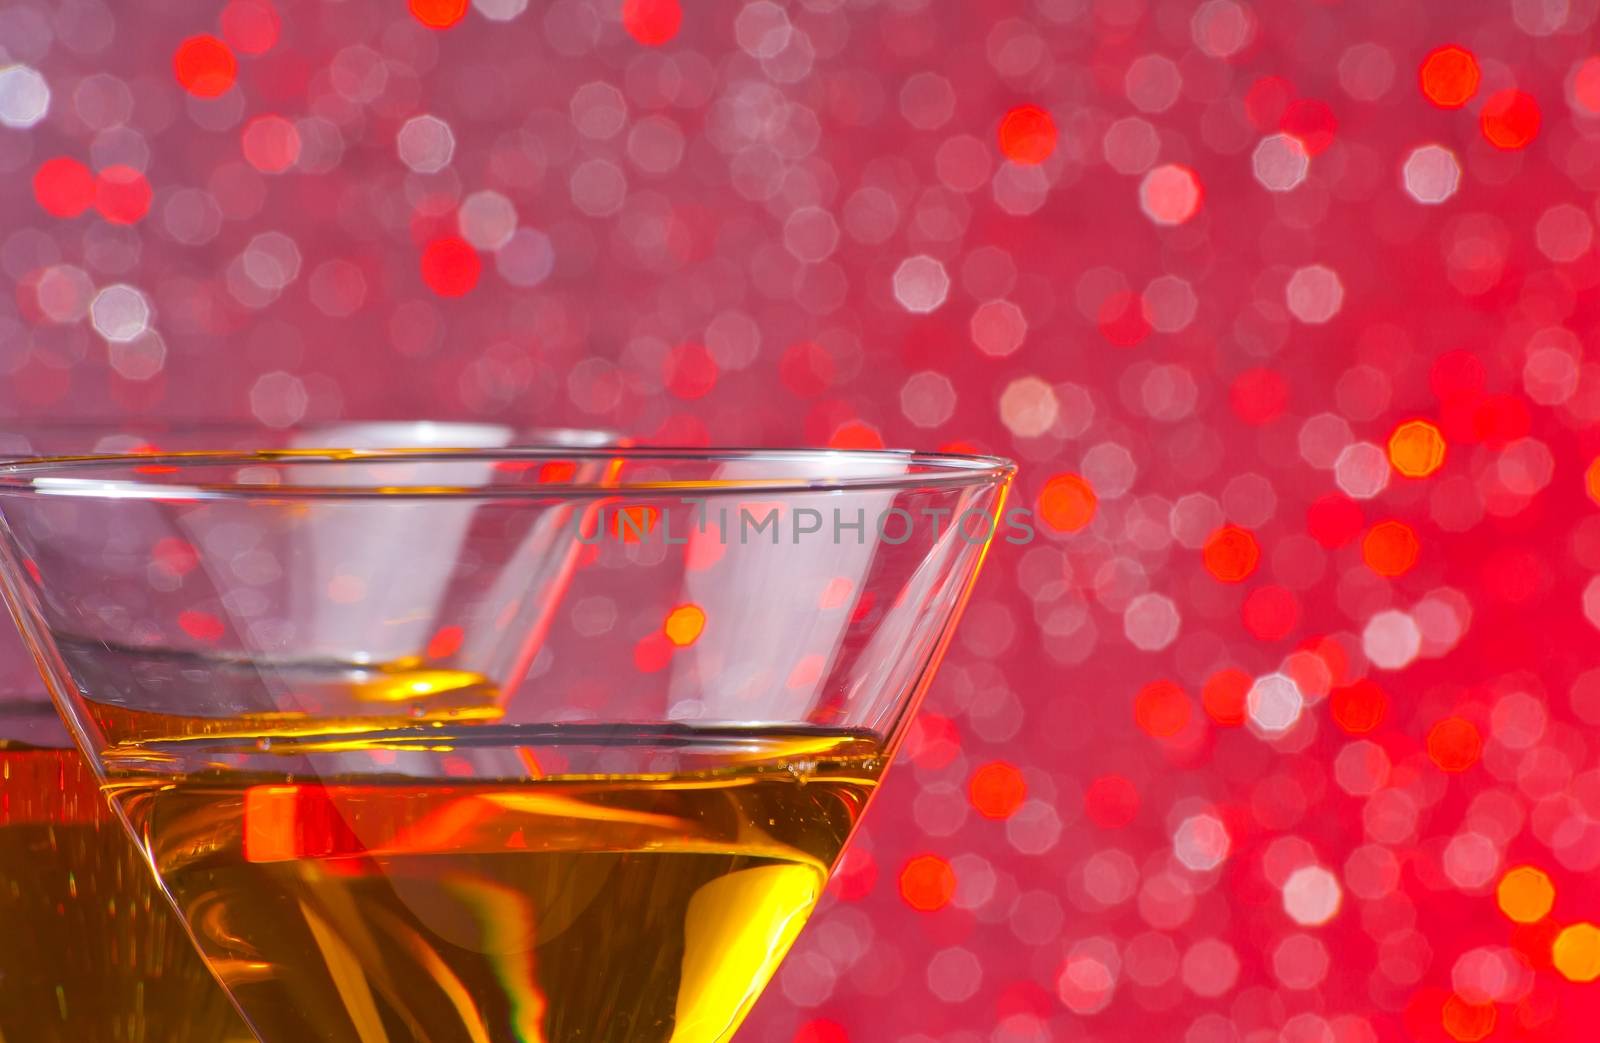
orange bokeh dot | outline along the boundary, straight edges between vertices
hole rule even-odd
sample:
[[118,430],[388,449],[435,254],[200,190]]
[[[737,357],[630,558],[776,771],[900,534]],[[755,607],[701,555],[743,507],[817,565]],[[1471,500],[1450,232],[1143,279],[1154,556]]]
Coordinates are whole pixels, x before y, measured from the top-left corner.
[[1483,135],[1494,146],[1503,150],[1517,150],[1525,147],[1537,136],[1542,120],[1538,103],[1530,94],[1514,89],[1506,89],[1491,95],[1486,101],[1480,114],[1480,122]]
[[992,819],[1007,819],[1020,808],[1026,798],[1027,788],[1022,772],[1015,766],[1005,761],[995,761],[982,765],[973,775],[969,784],[969,797],[974,808],[984,817]]
[[1182,732],[1191,721],[1192,709],[1189,697],[1176,683],[1163,679],[1148,684],[1137,693],[1134,702],[1134,718],[1141,730],[1152,737],[1169,738]]
[[1387,520],[1374,525],[1363,539],[1362,550],[1363,561],[1376,574],[1387,577],[1401,576],[1415,566],[1420,552],[1420,546],[1417,536],[1410,526],[1396,520]]
[[1545,872],[1533,866],[1522,866],[1511,869],[1503,876],[1497,887],[1496,895],[1499,908],[1509,919],[1518,924],[1534,924],[1545,918],[1553,908],[1556,893],[1553,882]]
[[95,196],[95,178],[84,164],[73,158],[63,156],[53,158],[42,163],[35,173],[32,184],[35,198],[41,208],[53,216],[63,218],[73,217],[82,213],[93,203]]
[[1388,453],[1391,464],[1402,475],[1411,478],[1427,477],[1439,470],[1445,460],[1447,444],[1438,427],[1426,420],[1414,419],[1399,424],[1389,438]]
[[705,626],[706,614],[698,605],[690,603],[678,606],[671,611],[666,618],[663,629],[666,636],[675,646],[684,647],[693,644],[700,636]]
[[1595,503],[1600,503],[1600,457],[1597,457],[1590,465],[1586,471],[1585,478],[1585,484],[1588,495]]
[[647,46],[660,46],[675,37],[679,31],[682,19],[682,11],[679,0],[624,0],[622,8],[622,23],[625,30],[638,42]]
[[1335,722],[1346,732],[1352,734],[1365,734],[1374,731],[1387,715],[1388,698],[1381,688],[1371,680],[1364,679],[1344,687],[1334,689],[1330,695],[1330,712]]
[[447,237],[432,241],[424,250],[421,260],[421,271],[424,282],[438,295],[446,297],[459,297],[467,293],[477,284],[481,271],[481,260],[471,246],[461,238]]
[[1090,482],[1076,474],[1064,473],[1055,475],[1048,480],[1039,495],[1038,512],[1044,523],[1057,532],[1076,532],[1088,525],[1096,513],[1098,501]]
[[1250,675],[1237,668],[1225,668],[1214,673],[1205,681],[1202,690],[1202,703],[1208,716],[1218,724],[1232,726],[1242,725],[1247,714],[1247,697],[1253,681]]
[[571,481],[577,475],[577,464],[571,461],[546,461],[539,466],[537,472],[537,481],[542,484],[558,484]]
[[208,35],[196,35],[182,41],[173,55],[174,71],[179,84],[198,97],[216,97],[225,93],[235,82],[237,74],[237,60],[227,45],[215,37]]
[[939,910],[949,903],[954,894],[956,886],[956,876],[950,864],[939,856],[929,854],[914,857],[903,867],[899,879],[899,890],[902,897],[913,909],[928,912]]
[[1028,104],[1013,108],[1004,115],[998,128],[999,146],[1004,157],[1016,163],[1026,165],[1036,165],[1048,159],[1057,146],[1059,134],[1055,121],[1049,112],[1039,106]]
[[423,24],[429,27],[438,29],[447,28],[457,23],[464,17],[468,4],[468,0],[409,0],[409,8],[414,17]]
[[1249,530],[1234,525],[1226,525],[1213,532],[1207,539],[1203,547],[1202,555],[1205,568],[1216,579],[1225,583],[1236,583],[1241,582],[1255,572],[1261,556],[1260,544]]
[[1452,1039],[1466,1043],[1476,1043],[1488,1037],[1495,1029],[1497,1022],[1497,1009],[1493,1003],[1473,1003],[1463,999],[1460,995],[1452,993],[1442,1006],[1441,1015],[1442,1026]]
[[1552,961],[1556,970],[1570,981],[1588,983],[1600,978],[1600,929],[1588,922],[1582,922],[1565,927],[1556,937],[1552,947]]
[[1436,723],[1427,735],[1427,748],[1429,757],[1440,770],[1449,773],[1463,773],[1477,763],[1482,751],[1482,737],[1477,727],[1469,721],[1459,717],[1450,717]]
[[629,505],[618,508],[612,517],[612,535],[629,544],[637,543],[653,532],[659,520],[661,510],[651,505]]
[[1419,70],[1420,83],[1423,94],[1436,106],[1448,109],[1462,108],[1476,93],[1481,79],[1481,73],[1475,57],[1465,49],[1454,45],[1447,45],[1435,49],[1426,57]]

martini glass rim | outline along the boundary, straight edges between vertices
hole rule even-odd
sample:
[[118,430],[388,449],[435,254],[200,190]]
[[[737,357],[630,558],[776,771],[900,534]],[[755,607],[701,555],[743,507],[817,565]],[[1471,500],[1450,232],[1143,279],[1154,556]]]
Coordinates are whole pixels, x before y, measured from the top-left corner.
[[[1016,472],[1016,464],[999,456],[890,449],[714,448],[552,445],[510,448],[459,448],[308,449],[71,455],[0,459],[0,495],[109,499],[204,500],[530,500],[610,498],[632,494],[677,494],[699,497],[726,495],[749,496],[1007,485]],[[767,464],[770,472],[735,478],[685,478],[615,475],[605,466],[603,475],[564,477],[532,485],[462,484],[398,484],[382,481],[382,465],[432,463],[489,464],[512,470],[582,460],[605,464],[662,465]],[[248,480],[184,480],[186,470],[284,466],[309,469],[324,465],[362,463],[373,466],[370,484],[299,482],[279,485],[268,472],[252,474]],[[806,474],[801,468],[818,468],[829,463],[840,465],[840,473]]]

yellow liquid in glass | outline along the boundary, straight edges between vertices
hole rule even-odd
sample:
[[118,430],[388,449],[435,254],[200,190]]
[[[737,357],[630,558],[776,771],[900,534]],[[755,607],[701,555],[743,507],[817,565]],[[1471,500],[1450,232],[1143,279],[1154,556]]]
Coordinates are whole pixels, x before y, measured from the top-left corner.
[[[880,747],[859,733],[741,732],[736,754],[707,755],[708,767],[674,752],[671,771],[542,773],[532,748],[515,746],[506,728],[492,755],[521,757],[531,777],[506,781],[364,774],[216,771],[183,756],[184,771],[167,775],[158,755],[131,745],[122,751],[141,771],[114,777],[108,789],[134,825],[210,962],[265,1039],[275,1043],[707,1043],[729,1040],[811,912],[883,769]],[[287,746],[341,761],[450,756],[450,736],[393,749],[381,738],[344,734],[320,745]],[[612,735],[609,751],[638,752],[649,740]],[[275,739],[269,757],[296,757]]]
[[[60,746],[65,734],[55,734],[49,747],[12,740],[0,740],[0,1039],[8,1043],[219,1043],[253,1038],[197,954],[126,831],[108,807],[89,768],[75,748]],[[18,713],[55,715],[47,703],[22,706]],[[0,722],[11,716],[0,708]]]

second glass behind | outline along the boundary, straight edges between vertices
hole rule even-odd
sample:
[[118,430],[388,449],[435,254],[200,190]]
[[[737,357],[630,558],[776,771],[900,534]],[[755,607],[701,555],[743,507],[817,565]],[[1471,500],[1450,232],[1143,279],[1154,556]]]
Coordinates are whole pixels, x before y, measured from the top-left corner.
[[[48,1043],[244,1043],[254,1038],[204,964],[103,795],[93,770],[75,748],[13,627],[0,624],[0,882],[0,1039]],[[109,453],[413,448],[594,447],[619,443],[616,434],[597,430],[513,427],[499,424],[419,421],[347,422],[282,430],[243,425],[0,423],[0,459]],[[448,700],[452,688],[472,689],[472,680],[446,673],[418,671],[400,657],[397,662],[353,664],[345,677],[374,699],[420,684]],[[365,525],[356,531],[323,530],[319,552],[344,556],[364,546],[382,554],[384,535]],[[194,554],[175,542],[149,564],[152,582],[173,583],[198,564]],[[249,579],[267,579],[266,553],[244,538],[229,565]],[[554,606],[573,555],[557,553],[545,559],[548,605]],[[412,586],[445,582],[412,563],[396,571]]]

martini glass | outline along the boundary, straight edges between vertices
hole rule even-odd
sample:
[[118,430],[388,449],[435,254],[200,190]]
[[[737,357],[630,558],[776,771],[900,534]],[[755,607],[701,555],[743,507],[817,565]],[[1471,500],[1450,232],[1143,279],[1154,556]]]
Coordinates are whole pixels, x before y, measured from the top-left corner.
[[[995,459],[881,452],[569,450],[194,454],[14,463],[0,468],[0,572],[5,595],[68,723],[204,956],[264,1043],[704,1043],[729,1039],[807,919],[925,690],[995,530],[1012,467]],[[582,548],[557,615],[528,605],[546,598],[540,556],[566,545]],[[181,582],[153,581],[152,560],[175,540],[193,555]],[[372,697],[374,663],[398,663]]]
[[[0,881],[0,1035],[0,1039],[50,1043],[210,1043],[247,1040],[252,1035],[204,965],[103,796],[96,775],[77,750],[43,688],[31,658],[9,629],[0,633]],[[226,424],[171,426],[142,422],[121,425],[30,422],[0,433],[0,457],[210,448],[405,447],[427,446],[496,447],[516,444],[602,446],[619,440],[609,432],[559,429],[523,429],[476,423],[387,421],[342,423],[285,430]],[[152,562],[157,583],[163,571],[182,571],[189,561],[177,548]],[[570,569],[570,554],[551,556],[550,567],[556,579]]]

